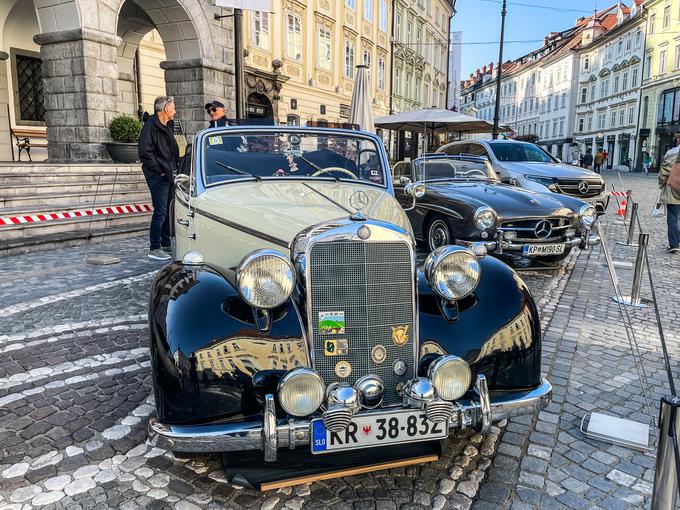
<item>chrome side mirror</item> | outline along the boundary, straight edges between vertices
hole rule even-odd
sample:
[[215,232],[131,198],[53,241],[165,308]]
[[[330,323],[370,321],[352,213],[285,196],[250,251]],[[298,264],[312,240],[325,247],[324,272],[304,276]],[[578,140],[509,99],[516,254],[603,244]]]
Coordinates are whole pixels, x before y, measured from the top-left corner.
[[175,177],[174,182],[175,186],[184,185],[189,186],[190,180],[190,176],[185,174],[177,174]]
[[406,186],[412,182],[410,178],[405,176],[401,176],[398,181],[400,185]]

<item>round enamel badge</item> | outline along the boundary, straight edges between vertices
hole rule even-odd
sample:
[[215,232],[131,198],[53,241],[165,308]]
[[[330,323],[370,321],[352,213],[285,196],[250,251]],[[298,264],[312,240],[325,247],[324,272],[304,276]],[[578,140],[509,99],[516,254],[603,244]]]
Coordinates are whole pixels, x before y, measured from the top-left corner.
[[386,357],[386,348],[382,345],[377,345],[373,347],[371,353],[371,357],[374,363],[381,364],[385,361]]
[[335,374],[340,378],[346,378],[351,374],[352,370],[351,364],[347,361],[344,360],[337,363],[335,367]]

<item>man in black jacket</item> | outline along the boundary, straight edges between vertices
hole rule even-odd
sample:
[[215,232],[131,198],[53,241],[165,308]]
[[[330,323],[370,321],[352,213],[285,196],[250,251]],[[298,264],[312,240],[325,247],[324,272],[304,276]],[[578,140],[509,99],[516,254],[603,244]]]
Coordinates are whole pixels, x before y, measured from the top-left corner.
[[217,127],[222,127],[229,126],[226,116],[225,112],[225,108],[224,104],[216,100],[214,100],[204,106],[206,110],[211,119],[209,125],[210,128]]
[[139,156],[142,163],[142,169],[152,197],[153,211],[150,228],[150,246],[148,257],[157,260],[171,260],[170,220],[169,209],[172,201],[174,177],[179,161],[179,149],[173,133],[173,119],[175,115],[175,108],[174,99],[170,96],[159,96],[154,102],[154,108],[155,114],[148,119],[141,130],[138,149]]

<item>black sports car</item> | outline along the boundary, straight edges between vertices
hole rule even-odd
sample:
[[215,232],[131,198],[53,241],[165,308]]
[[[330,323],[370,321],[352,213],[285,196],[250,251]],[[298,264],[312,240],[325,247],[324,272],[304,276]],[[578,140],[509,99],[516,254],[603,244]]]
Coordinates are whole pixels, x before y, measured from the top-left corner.
[[[463,156],[432,155],[419,158],[411,162],[398,162],[394,169],[394,185],[397,198],[406,209],[417,239],[423,240],[429,251],[448,244],[458,244],[498,254],[510,252],[549,261],[563,260],[575,246],[584,249],[600,240],[590,233],[597,216],[595,208],[580,200],[564,195],[540,193],[501,183],[490,164],[483,158]],[[414,189],[418,198],[414,202],[413,195]]]

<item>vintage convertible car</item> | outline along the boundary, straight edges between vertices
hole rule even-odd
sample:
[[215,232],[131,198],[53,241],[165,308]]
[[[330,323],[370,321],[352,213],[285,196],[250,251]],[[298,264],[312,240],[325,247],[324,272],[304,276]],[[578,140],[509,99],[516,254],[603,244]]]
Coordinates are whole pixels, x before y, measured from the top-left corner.
[[487,433],[493,422],[541,408],[549,401],[552,386],[541,378],[541,336],[538,313],[530,292],[514,271],[497,259],[477,256],[462,246],[441,246],[418,268],[415,241],[407,216],[394,197],[386,153],[379,137],[355,131],[286,127],[233,127],[205,130],[196,135],[190,176],[177,176],[174,215],[176,260],[159,271],[151,290],[149,316],[151,336],[150,346],[157,416],[149,422],[151,443],[179,452],[225,452],[225,468],[230,479],[256,486],[302,475],[357,464],[379,469],[385,461],[421,462],[430,458],[452,430],[472,427]]
[[[397,198],[407,210],[417,238],[423,240],[430,251],[449,244],[457,244],[476,249],[483,249],[494,254],[513,253],[532,258],[539,257],[547,262],[564,259],[574,247],[586,249],[600,240],[590,232],[597,215],[594,207],[578,199],[564,195],[536,192],[501,183],[487,160],[473,156],[450,156],[437,154],[419,158],[411,162],[400,162],[395,165],[393,178]],[[413,188],[421,190],[415,207],[411,207]]]

